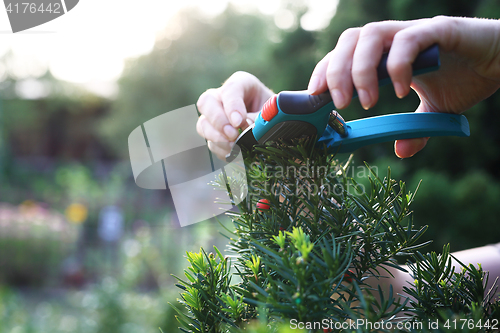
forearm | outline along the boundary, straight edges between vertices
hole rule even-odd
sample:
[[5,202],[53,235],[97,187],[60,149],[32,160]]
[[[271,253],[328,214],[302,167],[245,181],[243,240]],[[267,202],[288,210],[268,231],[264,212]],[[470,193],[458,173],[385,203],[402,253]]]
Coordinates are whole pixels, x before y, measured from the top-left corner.
[[[484,291],[487,293],[493,285],[496,279],[500,277],[500,243],[451,253],[452,255],[465,265],[472,264],[476,266],[481,263],[483,271],[489,272],[488,282]],[[382,278],[377,280],[374,278],[367,280],[367,283],[373,287],[380,285],[386,296],[389,291],[389,286],[392,285],[394,294],[399,294],[403,296],[409,296],[402,291],[404,287],[410,287],[410,284],[413,280],[410,274],[396,269],[391,268],[390,271],[394,277]],[[457,273],[461,270],[461,265],[453,259],[453,264]],[[408,270],[406,266],[402,267]]]

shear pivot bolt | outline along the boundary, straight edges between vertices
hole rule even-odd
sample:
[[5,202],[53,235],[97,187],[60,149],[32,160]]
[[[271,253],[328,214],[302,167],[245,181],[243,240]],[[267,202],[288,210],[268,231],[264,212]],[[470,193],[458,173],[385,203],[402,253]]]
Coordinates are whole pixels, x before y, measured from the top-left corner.
[[348,134],[347,130],[347,126],[345,122],[338,112],[336,111],[332,111],[329,117],[328,124],[342,137],[346,137]]

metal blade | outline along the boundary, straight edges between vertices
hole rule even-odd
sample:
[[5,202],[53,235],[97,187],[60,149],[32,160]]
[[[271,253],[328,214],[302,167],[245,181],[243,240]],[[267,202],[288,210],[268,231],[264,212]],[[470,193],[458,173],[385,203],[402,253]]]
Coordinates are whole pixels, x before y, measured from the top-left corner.
[[246,128],[238,137],[235,142],[235,144],[232,149],[230,153],[226,156],[226,160],[228,163],[232,161],[239,153],[243,147],[250,150],[253,146],[258,144],[258,143],[254,136],[253,131],[255,124],[252,124],[252,125]]

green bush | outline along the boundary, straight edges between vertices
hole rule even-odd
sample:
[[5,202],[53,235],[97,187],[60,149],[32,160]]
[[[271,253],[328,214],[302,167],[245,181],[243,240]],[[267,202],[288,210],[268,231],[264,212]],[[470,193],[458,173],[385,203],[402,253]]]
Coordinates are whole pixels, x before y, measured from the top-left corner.
[[[310,141],[300,141],[293,145],[275,144],[256,148],[246,159],[249,195],[239,206],[239,213],[231,213],[235,230],[231,231],[228,250],[233,254],[232,261],[215,248],[215,253],[188,253],[187,257],[190,265],[177,286],[182,289],[180,302],[189,313],[179,313],[178,319],[184,332],[206,332],[215,333],[249,331],[257,321],[266,326],[269,332],[277,332],[282,325],[292,327],[294,323],[322,323],[326,320],[333,324],[363,321],[370,324],[398,320],[404,323],[425,322],[455,318],[491,320],[499,317],[498,304],[493,301],[494,293],[485,296],[486,273],[480,267],[464,266],[461,272],[455,274],[449,253],[449,246],[445,246],[442,254],[421,254],[418,250],[429,242],[418,241],[427,227],[416,228],[413,223],[411,206],[416,195],[407,191],[405,184],[392,179],[390,169],[383,179],[370,167],[369,186],[362,187],[353,179],[345,175],[348,165],[340,165],[321,149],[311,147]],[[399,257],[410,259],[409,272],[415,282],[406,291],[413,299],[396,296],[391,286],[388,291],[373,285],[373,278],[379,279],[390,274],[389,269],[405,270],[395,260]],[[322,325],[305,327],[308,332],[327,331]],[[355,328],[359,332],[372,331],[370,325]],[[229,179],[233,182],[244,182],[237,179]],[[490,324],[486,331],[494,330]],[[339,330],[349,331],[350,326]]]

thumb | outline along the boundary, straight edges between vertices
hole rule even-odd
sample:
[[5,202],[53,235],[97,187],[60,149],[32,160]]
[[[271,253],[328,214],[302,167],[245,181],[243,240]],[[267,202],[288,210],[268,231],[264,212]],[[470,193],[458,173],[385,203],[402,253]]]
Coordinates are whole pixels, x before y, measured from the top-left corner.
[[[425,147],[430,137],[424,137],[422,138],[408,139],[396,140],[395,143],[394,148],[396,156],[400,158],[407,158],[411,157],[417,153]],[[420,105],[415,111],[416,113],[425,112],[434,112],[424,101],[421,101]]]
[[395,154],[400,158],[407,158],[411,157],[424,148],[429,138],[428,136],[424,138],[409,139],[397,140],[395,142]]

